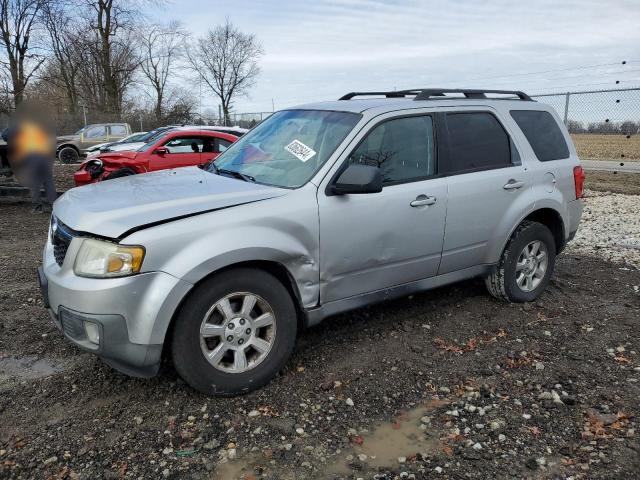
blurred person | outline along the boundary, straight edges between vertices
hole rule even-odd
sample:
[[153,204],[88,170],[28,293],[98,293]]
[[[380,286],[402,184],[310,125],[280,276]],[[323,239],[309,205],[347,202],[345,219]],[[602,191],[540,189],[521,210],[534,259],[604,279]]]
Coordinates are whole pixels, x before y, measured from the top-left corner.
[[[21,105],[20,109],[16,114],[15,122],[7,131],[7,144],[11,153],[9,161],[15,176],[19,182],[30,189],[33,207],[33,212],[39,213],[49,211],[57,195],[54,187],[52,167],[55,148],[54,139],[46,125],[38,119],[38,110],[30,105]],[[43,203],[40,191],[44,186],[45,195]]]

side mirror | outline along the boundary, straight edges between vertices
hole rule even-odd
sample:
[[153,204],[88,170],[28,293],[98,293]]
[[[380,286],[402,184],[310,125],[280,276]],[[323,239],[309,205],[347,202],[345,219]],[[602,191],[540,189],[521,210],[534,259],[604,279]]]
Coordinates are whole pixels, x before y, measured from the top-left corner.
[[383,183],[383,178],[381,170],[377,167],[368,165],[354,164],[350,164],[342,173],[331,187],[331,192],[336,195],[353,194],[378,193],[382,191]]
[[155,149],[154,153],[161,156],[165,155],[169,153],[168,149],[165,147],[159,147]]

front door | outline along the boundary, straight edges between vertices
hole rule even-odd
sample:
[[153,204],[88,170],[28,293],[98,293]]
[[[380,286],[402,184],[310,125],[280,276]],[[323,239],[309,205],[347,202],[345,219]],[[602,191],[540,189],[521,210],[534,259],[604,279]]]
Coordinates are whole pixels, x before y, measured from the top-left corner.
[[158,149],[153,153],[150,162],[150,170],[158,170],[197,165],[201,163],[201,153],[203,145],[203,138],[192,136],[184,136],[174,137],[164,143],[165,153],[158,153]]
[[321,301],[325,303],[383,289],[426,278],[436,274],[441,256],[447,201],[446,178],[435,178],[434,122],[430,115],[416,115],[407,117],[384,120],[357,139],[357,146],[344,162],[375,165],[383,170],[384,184],[382,192],[371,194],[329,195],[321,188],[318,193],[320,224],[320,271]]

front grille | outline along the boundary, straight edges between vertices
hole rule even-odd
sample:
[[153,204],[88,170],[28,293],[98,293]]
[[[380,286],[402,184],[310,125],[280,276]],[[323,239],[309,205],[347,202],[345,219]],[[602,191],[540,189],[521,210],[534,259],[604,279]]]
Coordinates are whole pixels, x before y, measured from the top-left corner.
[[55,260],[58,266],[62,266],[69,246],[76,233],[53,216],[52,215],[51,226],[51,239],[53,246]]

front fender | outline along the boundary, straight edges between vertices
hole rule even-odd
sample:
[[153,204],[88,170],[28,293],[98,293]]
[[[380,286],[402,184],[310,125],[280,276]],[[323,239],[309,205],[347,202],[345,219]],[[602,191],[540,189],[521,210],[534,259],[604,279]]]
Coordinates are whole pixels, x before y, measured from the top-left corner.
[[316,199],[313,193],[301,189],[285,196],[198,215],[173,221],[136,232],[124,239],[123,243],[144,245],[147,252],[143,265],[144,271],[163,271],[194,285],[210,274],[235,264],[253,261],[263,261],[276,262],[286,268],[294,282],[304,307],[316,306],[319,299],[319,234]]

